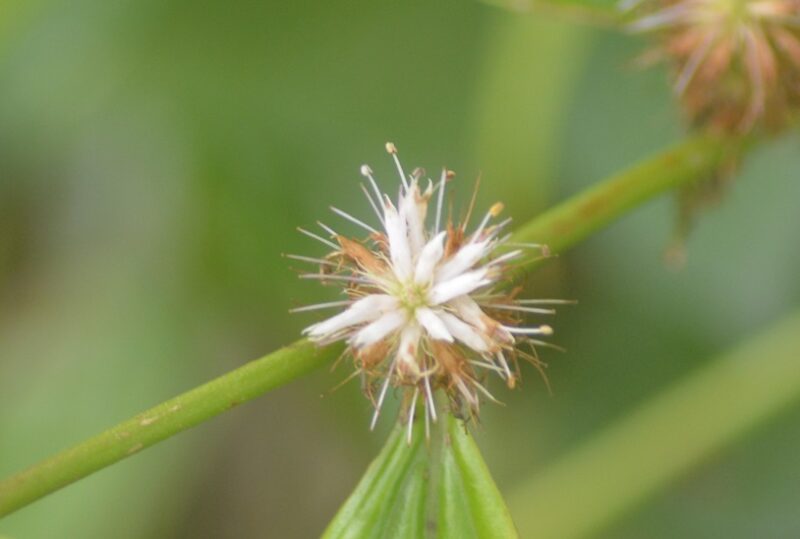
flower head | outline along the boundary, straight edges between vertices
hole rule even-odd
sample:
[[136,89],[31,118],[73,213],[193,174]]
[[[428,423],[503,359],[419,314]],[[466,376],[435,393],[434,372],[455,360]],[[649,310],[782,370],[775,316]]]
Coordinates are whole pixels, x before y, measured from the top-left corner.
[[658,56],[669,59],[675,68],[675,92],[680,95],[689,117],[694,123],[719,132],[746,132],[758,126],[774,129],[783,127],[792,111],[800,105],[800,0],[640,0],[633,11],[636,17],[630,28],[635,31],[656,33],[662,45],[655,51]]
[[[510,219],[494,224],[503,207],[495,203],[470,233],[466,228],[469,214],[460,225],[443,218],[444,193],[453,173],[444,169],[436,185],[429,179],[424,189],[419,182],[425,171],[417,169],[407,176],[397,156],[397,149],[390,143],[385,146],[393,159],[401,181],[398,198],[394,201],[380,190],[369,166],[360,168],[367,184],[361,186],[380,224],[378,229],[334,207],[333,212],[363,230],[365,239],[349,238],[320,223],[325,235],[299,230],[333,250],[322,259],[289,255],[296,259],[319,264],[319,272],[304,274],[300,277],[343,285],[344,300],[294,309],[300,311],[342,307],[341,312],[306,328],[303,333],[319,345],[345,340],[367,395],[374,404],[373,428],[390,386],[403,389],[409,432],[418,402],[424,407],[426,430],[437,417],[433,391],[443,388],[456,412],[468,417],[477,413],[482,398],[494,399],[485,386],[486,373],[494,372],[513,388],[517,377],[517,359],[525,357],[541,368],[534,346],[542,343],[537,338],[553,333],[549,325],[519,326],[519,318],[526,313],[547,314],[553,311],[540,306],[557,300],[521,300],[505,290],[507,269],[512,261],[519,260],[530,247],[540,256],[545,251],[541,245],[509,243],[503,232]],[[436,206],[429,216],[429,205]]]

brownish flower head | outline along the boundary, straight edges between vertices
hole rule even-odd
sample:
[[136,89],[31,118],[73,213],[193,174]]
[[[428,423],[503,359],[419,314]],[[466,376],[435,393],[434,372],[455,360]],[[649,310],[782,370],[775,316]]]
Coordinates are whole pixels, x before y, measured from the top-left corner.
[[418,169],[406,176],[392,144],[385,146],[394,160],[401,183],[396,201],[380,190],[368,165],[360,169],[368,185],[362,187],[380,225],[375,227],[334,207],[332,211],[362,230],[362,238],[349,238],[320,223],[325,237],[306,231],[300,231],[326,245],[331,252],[322,258],[289,255],[294,259],[319,264],[319,271],[300,276],[342,286],[343,300],[298,308],[294,311],[342,308],[340,312],[303,330],[307,337],[320,345],[344,340],[366,393],[374,405],[373,428],[389,388],[401,388],[409,438],[415,410],[424,410],[426,433],[432,421],[438,420],[433,391],[443,389],[457,414],[468,417],[477,413],[481,399],[495,400],[486,388],[488,372],[497,374],[511,388],[517,381],[517,359],[527,359],[541,367],[534,347],[553,331],[546,325],[522,325],[524,314],[551,314],[548,303],[560,303],[554,300],[519,300],[516,291],[507,292],[508,268],[531,248],[540,256],[543,246],[531,244],[510,244],[504,230],[510,220],[494,223],[503,206],[495,203],[470,232],[467,227],[471,210],[460,224],[443,215],[445,186],[453,175],[445,169],[436,185],[429,180],[424,188],[419,183],[425,171]]
[[800,0],[643,0],[631,9],[636,19],[628,26],[632,31],[654,33],[661,42],[656,52],[658,57],[668,59],[675,67],[675,92],[680,96],[690,119],[695,124],[716,132],[731,133],[746,133],[757,127],[775,130],[785,125],[791,114],[800,106]]

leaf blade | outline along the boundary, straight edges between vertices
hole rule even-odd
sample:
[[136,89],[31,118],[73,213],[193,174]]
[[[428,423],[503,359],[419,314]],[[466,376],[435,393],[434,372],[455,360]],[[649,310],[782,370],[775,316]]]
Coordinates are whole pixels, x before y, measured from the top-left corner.
[[490,537],[517,538],[518,534],[510,513],[500,492],[493,480],[486,464],[480,452],[471,435],[453,417],[448,417],[448,432],[451,445],[451,452],[460,472],[466,500],[468,504],[474,526],[479,538]]

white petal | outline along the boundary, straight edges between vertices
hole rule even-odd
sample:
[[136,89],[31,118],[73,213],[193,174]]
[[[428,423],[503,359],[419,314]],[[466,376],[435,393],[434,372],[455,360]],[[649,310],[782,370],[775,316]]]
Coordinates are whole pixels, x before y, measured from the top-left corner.
[[356,347],[363,347],[375,344],[407,322],[407,314],[403,311],[397,310],[393,310],[382,315],[377,319],[359,330],[356,334],[353,343]]
[[479,353],[484,353],[488,351],[488,345],[477,329],[449,313],[444,312],[439,315],[447,329],[455,338],[463,343],[467,346]]
[[384,217],[385,227],[388,239],[391,259],[393,268],[396,275],[399,279],[404,280],[410,276],[412,268],[412,264],[411,253],[407,233],[407,228],[404,219],[397,211],[388,199],[384,199]]
[[399,211],[407,226],[409,243],[412,256],[418,254],[425,244],[425,235],[424,226],[425,216],[427,209],[427,199],[423,198],[420,192],[416,181],[414,181],[408,190],[399,202]]
[[437,305],[448,301],[458,296],[468,294],[476,289],[492,283],[491,279],[486,278],[487,274],[486,270],[481,269],[464,273],[452,279],[436,284],[429,294],[429,300],[432,304]]
[[491,242],[487,240],[482,242],[470,243],[464,246],[457,252],[444,264],[440,268],[436,273],[436,281],[441,282],[451,279],[469,270],[483,258],[488,255],[491,247]]
[[437,340],[441,340],[449,342],[453,342],[453,337],[448,331],[444,323],[438,315],[430,309],[424,307],[416,309],[415,315],[418,321],[425,329],[432,339]]
[[444,250],[444,239],[447,233],[441,232],[427,243],[421,251],[416,264],[414,280],[420,284],[426,284],[430,283],[433,277],[434,269],[443,256]]
[[395,309],[398,301],[392,296],[380,294],[374,294],[365,297],[357,301],[344,311],[332,317],[306,328],[303,333],[308,334],[310,338],[315,339],[330,335],[350,326],[377,319],[383,312]]
[[454,308],[458,316],[465,321],[481,330],[485,330],[486,326],[483,317],[485,314],[479,305],[473,299],[466,295],[462,295],[452,299],[448,302],[448,306]]
[[512,334],[500,324],[492,324],[490,334],[487,333],[489,330],[485,321],[488,317],[474,300],[468,296],[460,296],[448,302],[447,306],[455,309],[456,314],[463,320],[479,329],[483,333],[488,335],[491,340],[508,344],[513,344],[515,340]]

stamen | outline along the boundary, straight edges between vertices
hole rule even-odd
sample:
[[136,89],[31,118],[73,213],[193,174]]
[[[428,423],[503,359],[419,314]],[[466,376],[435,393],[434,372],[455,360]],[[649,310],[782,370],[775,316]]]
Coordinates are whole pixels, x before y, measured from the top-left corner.
[[370,426],[370,430],[374,430],[377,423],[385,396],[392,376],[395,368],[396,358],[392,363],[388,372],[380,393],[379,396]]
[[495,398],[485,387],[475,380],[470,379],[471,383],[483,394],[491,401],[499,405],[503,405],[503,403]]
[[339,209],[335,207],[331,206],[330,208],[333,212],[372,233],[379,233],[376,229],[370,226],[362,221]]
[[363,184],[359,184],[362,190],[370,204],[370,205],[381,223],[381,224],[385,226],[383,216],[378,209],[378,206],[372,198],[367,189]]
[[545,309],[539,308],[518,306],[505,304],[484,304],[483,307],[495,309],[523,312],[537,314],[543,314],[552,315],[557,312],[553,309]]
[[503,355],[502,351],[498,351],[496,355],[501,364],[506,375],[506,379],[509,380],[512,378],[512,374],[510,370],[507,362],[504,355]]
[[299,279],[321,280],[323,281],[332,280],[362,284],[368,284],[372,285],[375,284],[372,280],[361,277],[357,277],[340,275],[320,274],[315,273],[313,274],[303,274],[299,275]]
[[289,310],[290,313],[295,313],[304,312],[328,308],[346,306],[351,304],[352,302],[348,300],[342,300],[344,301],[339,301],[316,304],[300,307],[294,308]]
[[[509,224],[513,222],[513,220],[510,216],[492,227],[490,234],[495,237],[499,232]],[[507,239],[510,235],[503,237]],[[501,242],[503,241],[498,241]]]
[[533,304],[552,304],[571,305],[578,304],[576,300],[549,299],[548,299],[522,299],[518,300],[515,300],[514,303],[522,305]]
[[529,338],[525,338],[520,340],[520,342],[524,342],[529,343],[532,345],[544,347],[556,350],[563,353],[567,352],[566,348],[559,346],[549,342]]
[[407,426],[407,442],[410,446],[412,440],[413,424],[416,405],[419,389],[418,387],[415,387],[408,415]]
[[319,226],[328,233],[334,238],[340,234],[337,233],[331,228],[320,221],[317,221],[317,225]]
[[385,146],[387,152],[392,156],[403,185],[403,186],[407,192],[409,189],[409,185],[402,167],[397,154],[397,149],[395,145],[391,142],[387,142]]
[[438,234],[440,229],[441,217],[443,207],[444,193],[445,189],[445,185],[447,178],[447,170],[443,168],[439,185],[438,189],[437,206],[436,212],[434,232],[434,236]]
[[327,266],[334,267],[338,267],[338,264],[335,263],[328,260],[323,259],[292,254],[284,254],[283,256],[291,259],[311,263]]
[[361,174],[368,179],[376,195],[376,199],[379,203],[383,199],[383,195],[378,187],[376,182],[373,176],[371,168],[367,165],[362,165],[361,170]]
[[480,175],[476,180],[473,192],[468,208],[467,212],[463,220],[461,228],[463,232],[466,230],[476,203],[478,191],[480,186],[481,179]]
[[340,246],[337,245],[330,241],[323,238],[318,235],[308,231],[302,228],[298,227],[297,230],[301,233],[309,237],[317,240],[332,248],[336,251],[340,251]]
[[500,256],[494,259],[487,263],[484,267],[489,267],[504,263],[505,262],[521,255],[523,251],[515,250]]
[[514,334],[527,335],[552,335],[553,331],[551,327],[547,325],[540,325],[542,326],[527,328],[521,327],[505,326],[501,326],[505,329],[510,333]]
[[480,404],[477,398],[469,389],[464,383],[462,377],[456,377],[455,381],[463,397],[468,401],[471,406],[476,407]]
[[329,390],[327,394],[331,394],[338,390],[360,374],[360,371],[355,370],[349,375],[344,379]]
[[552,396],[552,389],[549,380],[545,371],[547,364],[541,361],[536,353],[535,349],[533,349],[534,355],[532,356],[528,354],[524,353],[520,351],[519,353],[524,359],[528,360],[530,364],[534,366],[540,374],[549,394]]
[[493,205],[487,213],[472,236],[471,242],[474,242],[480,235],[487,224],[488,224],[489,220],[495,217],[501,213],[504,207],[503,204],[498,202]]
[[485,362],[483,362],[476,360],[470,360],[470,364],[488,369],[496,372],[502,376],[505,376],[505,371],[496,365]]
[[431,388],[429,375],[425,375],[423,378],[425,386],[426,396],[429,408],[428,409],[430,412],[433,421],[436,422],[437,420],[436,410],[433,398],[433,394]]

